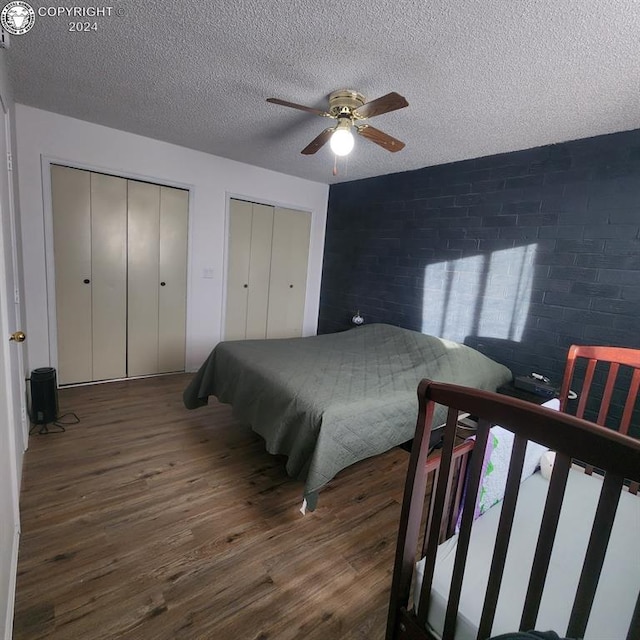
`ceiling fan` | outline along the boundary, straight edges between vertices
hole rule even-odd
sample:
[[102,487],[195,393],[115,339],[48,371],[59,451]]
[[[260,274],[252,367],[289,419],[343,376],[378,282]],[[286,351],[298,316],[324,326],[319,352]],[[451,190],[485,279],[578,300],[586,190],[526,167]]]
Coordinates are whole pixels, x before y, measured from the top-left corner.
[[396,92],[392,92],[367,103],[363,95],[353,90],[342,89],[329,94],[329,110],[325,111],[275,98],[268,98],[267,102],[293,108],[321,116],[337,120],[337,124],[322,131],[301,153],[307,155],[314,154],[329,141],[332,151],[339,156],[344,156],[351,152],[354,145],[352,127],[360,135],[389,151],[396,152],[404,148],[405,144],[380,130],[375,128],[368,124],[360,121],[409,106],[407,100]]

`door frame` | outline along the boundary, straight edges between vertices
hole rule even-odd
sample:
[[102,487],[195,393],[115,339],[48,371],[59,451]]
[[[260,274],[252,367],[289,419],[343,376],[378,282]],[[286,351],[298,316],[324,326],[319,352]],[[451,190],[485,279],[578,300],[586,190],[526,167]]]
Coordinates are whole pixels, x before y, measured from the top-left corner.
[[[11,228],[12,260],[15,290],[13,294],[15,323],[16,329],[24,329],[26,325],[26,319],[24,311],[24,287],[19,256],[21,240],[16,222],[16,216],[15,197],[13,181],[15,168],[15,160],[12,149],[11,120],[10,112],[5,109],[4,100],[0,97],[2,104],[0,108],[0,114],[3,118],[3,122],[0,126],[4,126],[7,150],[11,155],[11,159],[14,166],[8,172],[8,195],[10,224]],[[14,418],[18,420],[22,437],[20,444],[23,452],[27,450],[28,444],[30,424],[27,414],[27,393],[26,384],[27,372],[25,364],[25,352],[23,348],[19,348],[17,352],[18,366],[21,375],[19,380],[15,381],[19,385],[20,397],[20,406],[16,409]],[[12,292],[8,292],[10,297]]]
[[6,405],[0,416],[0,435],[3,441],[7,443],[6,452],[9,459],[8,464],[10,500],[12,509],[11,520],[11,525],[14,531],[13,535],[10,561],[10,573],[8,577],[9,599],[7,603],[7,616],[2,632],[4,638],[11,638],[13,623],[13,616],[17,575],[19,538],[20,533],[19,500],[18,456],[22,455],[24,451],[22,444],[16,441],[16,409],[13,405],[10,353],[10,345],[8,339],[10,332],[10,309],[12,305],[7,290],[4,269],[5,259],[3,230],[0,226],[0,264],[2,264],[2,276],[0,284],[0,339],[2,343],[0,347],[0,365],[5,388],[0,390],[5,395]]
[[307,273],[305,287],[305,299],[303,317],[303,336],[305,335],[304,328],[307,318],[307,314],[309,306],[309,280],[311,275],[309,265],[311,257],[311,250],[313,239],[313,224],[315,220],[315,215],[314,211],[308,208],[293,204],[267,200],[262,198],[259,201],[252,197],[247,195],[243,195],[228,191],[225,191],[224,238],[223,250],[222,293],[220,324],[220,329],[221,340],[225,340],[228,276],[229,248],[229,239],[231,207],[230,203],[231,199],[239,200],[253,204],[260,204],[277,208],[284,208],[309,214],[311,223],[310,230],[309,245],[307,257]]
[[[20,461],[25,449],[24,442],[17,442],[19,421],[22,422],[21,407],[14,407],[14,383],[19,382],[12,379],[11,353],[10,349],[14,346],[9,343],[8,336],[18,320],[19,307],[11,300],[15,300],[15,292],[8,291],[5,269],[6,259],[4,248],[4,225],[0,225],[0,264],[2,268],[0,280],[0,365],[2,369],[3,387],[0,391],[5,397],[7,403],[0,416],[0,436],[7,446],[9,485],[9,498],[12,510],[10,527],[13,531],[10,554],[9,565],[7,615],[2,632],[4,638],[11,638],[12,633],[17,573],[20,528],[19,505],[20,479],[18,475],[21,467]],[[7,170],[7,191],[8,211],[0,211],[0,215],[8,216],[12,247],[11,261],[15,282],[19,290],[21,273],[18,269],[14,199],[13,195],[12,170]],[[11,154],[10,121],[10,113],[6,106],[5,96],[0,90],[0,114],[4,120],[0,125],[5,127],[7,152]],[[23,360],[19,359],[19,365],[23,368]],[[21,403],[27,400],[21,396]]]
[[[50,366],[58,369],[57,326],[55,281],[55,265],[53,231],[53,207],[51,185],[51,165],[61,165],[66,167],[98,173],[130,180],[145,182],[157,185],[182,189],[189,192],[187,244],[186,320],[186,327],[190,325],[190,303],[192,292],[192,274],[193,210],[196,189],[194,185],[163,179],[158,179],[151,176],[129,172],[120,171],[105,167],[83,162],[52,156],[42,155],[41,160],[44,222],[45,254],[45,266],[46,280],[45,284],[47,304],[48,346]],[[186,355],[189,346],[186,344],[185,355],[185,371],[186,369]],[[190,339],[186,331],[185,339],[187,344]]]

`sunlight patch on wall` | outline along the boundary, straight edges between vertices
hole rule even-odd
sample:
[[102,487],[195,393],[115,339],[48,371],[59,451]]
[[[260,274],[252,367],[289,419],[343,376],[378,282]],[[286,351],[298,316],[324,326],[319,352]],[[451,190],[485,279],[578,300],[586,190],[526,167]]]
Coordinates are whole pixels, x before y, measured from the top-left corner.
[[519,341],[526,325],[532,292],[536,245],[532,244],[428,265],[425,267],[422,332],[461,342],[469,336],[491,337]]

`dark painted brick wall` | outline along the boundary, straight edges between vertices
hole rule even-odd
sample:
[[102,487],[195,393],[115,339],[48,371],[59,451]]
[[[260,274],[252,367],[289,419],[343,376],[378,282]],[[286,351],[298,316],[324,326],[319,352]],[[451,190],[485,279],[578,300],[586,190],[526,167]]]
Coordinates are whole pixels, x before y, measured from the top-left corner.
[[347,329],[350,318],[358,308],[368,322],[385,322],[471,344],[509,367],[517,374],[539,371],[559,379],[569,345],[573,343],[608,344],[640,348],[640,130],[443,165],[332,186],[330,192],[319,319],[320,333]]

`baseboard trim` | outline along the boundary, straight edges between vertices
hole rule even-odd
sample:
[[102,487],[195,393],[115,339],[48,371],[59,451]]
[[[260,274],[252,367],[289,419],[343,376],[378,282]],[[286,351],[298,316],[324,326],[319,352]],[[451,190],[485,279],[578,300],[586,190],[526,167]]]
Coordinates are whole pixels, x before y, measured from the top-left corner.
[[11,640],[12,638],[14,615],[15,599],[17,576],[19,543],[20,533],[19,527],[16,527],[14,535],[11,564],[9,591],[7,606],[7,614],[4,632],[4,640]]
[[156,378],[177,375],[185,373],[185,369],[182,370],[152,374],[148,374],[119,378],[91,381],[78,383],[58,384],[58,389],[63,389],[88,386],[106,384],[151,378]]

